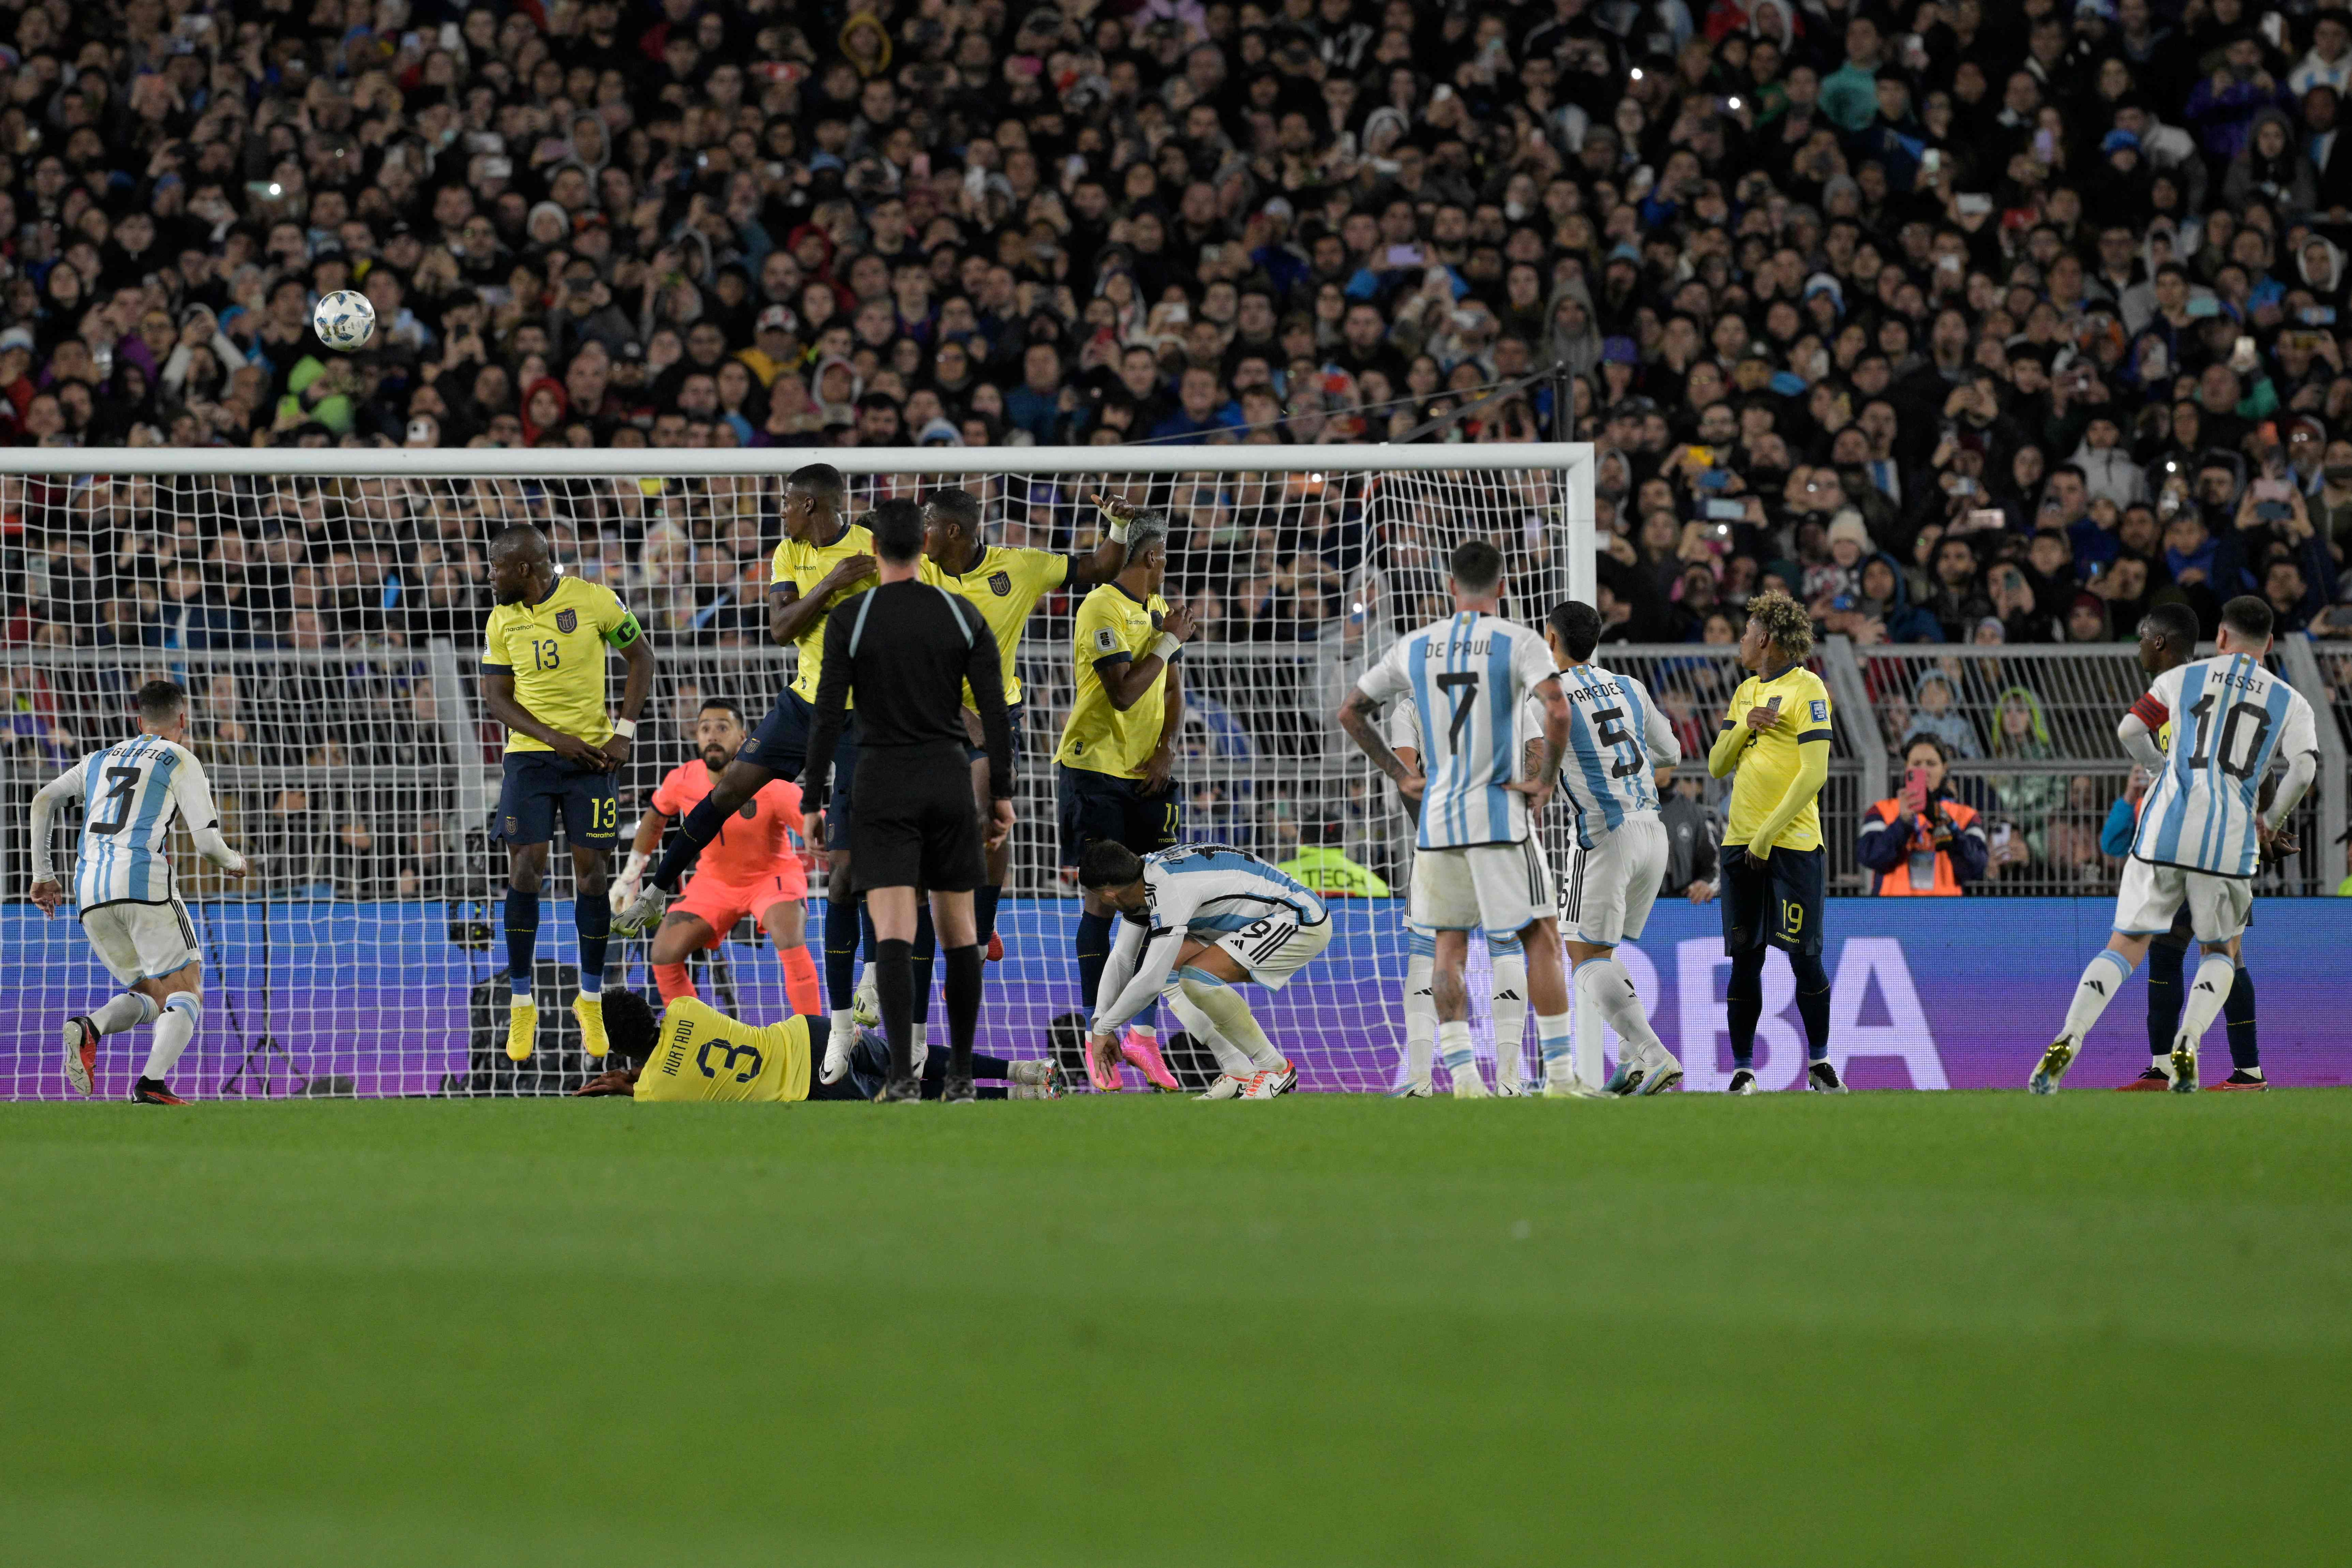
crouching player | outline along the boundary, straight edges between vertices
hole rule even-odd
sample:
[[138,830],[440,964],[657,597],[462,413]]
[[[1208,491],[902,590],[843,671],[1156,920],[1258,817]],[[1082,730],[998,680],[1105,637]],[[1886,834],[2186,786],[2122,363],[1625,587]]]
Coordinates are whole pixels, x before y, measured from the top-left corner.
[[[607,992],[604,1017],[612,1054],[625,1065],[599,1075],[575,1092],[574,1097],[630,1096],[643,1100],[775,1101],[873,1100],[889,1076],[887,1045],[871,1030],[860,1028],[846,1076],[833,1085],[819,1082],[812,1067],[810,1013],[765,1026],[740,1023],[688,995],[669,1002],[658,1018],[642,996],[631,991]],[[1059,1074],[1050,1060],[1013,1061],[976,1053],[971,1059],[974,1078],[1005,1080],[976,1087],[980,1099],[1059,1099]],[[922,1079],[922,1099],[940,1099],[948,1065],[947,1052],[931,1055]]]
[[1081,886],[1122,917],[1100,984],[1086,1047],[1091,1071],[1116,1079],[1119,1027],[1166,992],[1173,1012],[1216,1054],[1222,1075],[1200,1100],[1270,1099],[1296,1088],[1297,1075],[1287,1058],[1276,1049],[1232,984],[1251,981],[1277,990],[1329,943],[1333,930],[1328,910],[1316,894],[1270,864],[1243,851],[1214,844],[1184,844],[1144,857],[1110,839],[1087,845],[1079,867]]
[[[680,900],[669,907],[652,941],[648,958],[665,1004],[697,994],[685,963],[693,952],[718,948],[740,919],[751,915],[775,945],[785,978],[787,996],[795,1014],[813,1016],[824,1010],[815,963],[805,944],[807,882],[805,869],[790,835],[802,822],[801,791],[792,783],[771,779],[730,815],[698,858]],[[616,913],[635,900],[640,878],[668,825],[700,805],[745,742],[748,734],[741,710],[723,699],[702,703],[695,732],[701,757],[671,770],[651,796],[651,809],[637,826],[628,858],[610,897]]]

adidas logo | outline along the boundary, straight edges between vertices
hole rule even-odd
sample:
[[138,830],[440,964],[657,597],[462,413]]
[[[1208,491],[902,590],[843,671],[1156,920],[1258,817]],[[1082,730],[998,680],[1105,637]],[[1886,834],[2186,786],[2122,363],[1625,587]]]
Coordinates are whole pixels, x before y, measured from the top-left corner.
[[2096,980],[2085,982],[2087,988],[2103,996],[2106,994],[2104,983]]
[[1493,999],[1515,1001],[1524,1000],[1521,994],[1513,990],[1506,989],[1493,994]]

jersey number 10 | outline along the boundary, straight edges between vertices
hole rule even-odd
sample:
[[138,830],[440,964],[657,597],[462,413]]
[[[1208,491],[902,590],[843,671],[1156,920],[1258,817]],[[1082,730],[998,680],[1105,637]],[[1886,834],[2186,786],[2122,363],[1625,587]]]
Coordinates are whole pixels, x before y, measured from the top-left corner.
[[[2253,759],[2261,754],[2268,738],[2271,722],[2268,711],[2253,703],[2240,701],[2231,706],[2220,727],[2217,756],[2222,772],[2243,782],[2253,774]],[[2187,710],[2196,721],[2196,742],[2188,761],[2190,768],[2204,768],[2216,755],[2207,748],[2215,737],[2210,719],[2218,699],[2208,693]],[[2255,727],[2251,740],[2241,753],[2237,741],[2242,723],[2251,721]]]

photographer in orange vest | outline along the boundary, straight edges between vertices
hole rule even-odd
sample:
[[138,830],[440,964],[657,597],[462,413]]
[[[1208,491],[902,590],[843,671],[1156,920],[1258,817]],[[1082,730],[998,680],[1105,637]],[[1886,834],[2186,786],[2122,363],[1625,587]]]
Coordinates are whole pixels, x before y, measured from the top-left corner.
[[1897,796],[1876,803],[1864,814],[1856,859],[1871,875],[1870,893],[1882,896],[1960,896],[1963,884],[1981,878],[1989,852],[1979,812],[1953,796],[1946,783],[1949,754],[1943,742],[1931,734],[1914,735],[1905,747],[1906,778]]

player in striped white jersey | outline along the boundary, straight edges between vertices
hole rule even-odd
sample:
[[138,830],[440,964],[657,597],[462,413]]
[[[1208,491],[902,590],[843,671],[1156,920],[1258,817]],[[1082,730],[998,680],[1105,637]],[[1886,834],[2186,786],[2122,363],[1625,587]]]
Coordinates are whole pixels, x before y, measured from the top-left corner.
[[1223,1071],[1201,1100],[1271,1099],[1297,1086],[1297,1073],[1230,986],[1248,980],[1277,990],[1328,944],[1334,929],[1328,910],[1318,895],[1266,861],[1223,845],[1188,842],[1142,858],[1113,839],[1087,845],[1079,868],[1080,886],[1111,906],[1121,919],[1095,1001],[1086,1049],[1093,1058],[1117,1062],[1118,1029],[1164,994],[1186,1028],[1209,1044]]
[[[1655,1094],[1682,1080],[1683,1068],[1655,1034],[1616,948],[1626,938],[1639,938],[1664,879],[1671,847],[1659,814],[1659,784],[1681,761],[1680,744],[1662,710],[1638,679],[1591,663],[1603,625],[1595,607],[1570,600],[1554,606],[1548,619],[1546,640],[1559,668],[1571,719],[1558,785],[1573,812],[1573,850],[1561,897],[1560,925],[1570,965],[1580,1033],[1604,1018],[1620,1035],[1620,1063],[1605,1088],[1617,1094]],[[1584,1085],[1570,1057],[1546,1060],[1546,1084]]]
[[[2114,934],[2081,976],[2064,1023],[2028,1081],[2034,1093],[2054,1092],[2100,1014],[2157,937],[2168,931],[2184,900],[2202,954],[2169,1058],[2175,1091],[2196,1091],[2198,1045],[2233,986],[2240,942],[2252,906],[2252,879],[2263,851],[2286,822],[2318,771],[2316,721],[2307,700],[2261,664],[2272,643],[2273,614],[2265,601],[2247,595],[2224,605],[2215,658],[2180,665],[2162,673],[2118,726],[2118,738],[2136,761],[2160,775],[2144,806],[2119,890]],[[2274,758],[2284,758],[2287,768],[2266,813],[2257,805],[2261,780]],[[2168,717],[2173,731],[2168,752],[2159,751],[2154,736]]]
[[[1439,1016],[1438,1049],[1458,1098],[1483,1098],[1488,1093],[1475,1068],[1465,983],[1469,930],[1517,938],[1524,949],[1541,1047],[1548,1060],[1571,1050],[1569,1011],[1549,873],[1530,830],[1547,798],[1570,721],[1549,650],[1538,632],[1499,618],[1503,558],[1494,544],[1472,539],[1454,549],[1449,565],[1454,616],[1407,634],[1363,676],[1338,711],[1339,724],[1421,810],[1411,889],[1412,920],[1434,931],[1433,991]],[[1371,713],[1401,696],[1413,701],[1429,751],[1410,765],[1398,757],[1373,725]],[[1544,708],[1543,751],[1537,777],[1521,778],[1517,715],[1529,691],[1538,692]]]
[[66,900],[52,862],[51,828],[58,805],[75,797],[86,803],[72,893],[87,937],[123,992],[64,1025],[65,1074],[78,1093],[93,1093],[97,1043],[101,1037],[154,1022],[154,1041],[130,1098],[143,1104],[184,1104],[168,1087],[168,1076],[202,1021],[201,969],[193,924],[180,898],[166,849],[173,823],[184,818],[198,851],[234,879],[246,875],[246,858],[226,843],[202,765],[187,748],[187,704],[182,689],[168,680],[150,680],[137,694],[138,735],[95,752],[44,786],[31,803],[32,900],[48,918]]

